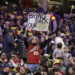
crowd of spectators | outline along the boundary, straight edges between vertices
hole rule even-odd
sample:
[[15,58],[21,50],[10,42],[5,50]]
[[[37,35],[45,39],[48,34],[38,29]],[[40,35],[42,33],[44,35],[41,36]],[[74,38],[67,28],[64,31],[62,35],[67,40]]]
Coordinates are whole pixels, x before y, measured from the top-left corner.
[[[5,5],[1,6],[0,7],[0,37],[2,37],[2,42],[1,40],[2,45],[0,45],[1,50],[0,61],[0,75],[75,75],[75,18],[73,17],[64,17],[60,15],[57,13],[50,11],[45,12],[41,6],[40,6],[37,8],[24,8],[23,5],[10,4],[12,5],[8,6]],[[46,32],[41,31],[37,31],[31,30],[27,28],[28,18],[28,14],[29,12],[33,12],[42,13],[47,14],[45,13],[52,14],[55,16],[55,19],[50,19],[49,28]],[[34,51],[34,55],[32,57],[31,53],[32,55]],[[57,41],[56,40],[57,36],[58,37]],[[36,51],[37,48],[39,52]],[[63,41],[61,43],[60,39],[61,40]],[[56,43],[58,42],[59,40],[59,43]],[[28,51],[31,50],[30,52]]]

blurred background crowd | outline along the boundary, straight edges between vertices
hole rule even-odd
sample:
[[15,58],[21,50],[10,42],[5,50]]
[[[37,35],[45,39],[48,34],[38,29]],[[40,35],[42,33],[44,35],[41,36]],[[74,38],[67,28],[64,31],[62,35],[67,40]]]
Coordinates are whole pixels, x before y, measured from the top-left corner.
[[[4,5],[4,3],[1,3],[0,8],[0,75],[75,75],[75,16],[69,17],[64,17],[64,13],[61,11],[66,9],[57,9],[55,10],[54,8],[52,9],[46,7],[46,3],[43,3],[44,9],[40,3],[36,4],[32,6],[33,5],[25,5],[11,2],[9,5],[7,1]],[[47,31],[35,31],[30,29],[29,30],[27,26],[28,22],[28,16],[29,12],[35,12],[39,13],[50,14],[51,17],[50,18],[49,27]],[[27,3],[31,4],[30,2]],[[75,11],[70,11],[73,12]],[[33,53],[34,51],[34,55]],[[25,4],[25,1],[24,2]],[[69,9],[68,10],[69,12]],[[59,11],[56,11],[57,10]]]

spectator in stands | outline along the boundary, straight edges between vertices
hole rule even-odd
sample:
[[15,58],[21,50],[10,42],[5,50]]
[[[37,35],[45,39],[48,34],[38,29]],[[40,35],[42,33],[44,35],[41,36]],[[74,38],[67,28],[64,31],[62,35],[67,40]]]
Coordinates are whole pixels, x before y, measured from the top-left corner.
[[67,66],[68,62],[68,58],[71,54],[70,51],[70,47],[68,46],[66,46],[64,50],[63,61],[64,59],[64,65]]
[[0,73],[2,75],[11,75],[9,74],[15,75],[15,73],[12,69],[14,68],[10,65],[9,64],[5,64],[2,71]]
[[66,73],[66,68],[64,64],[63,59],[62,57],[58,57],[58,60],[59,58],[61,65],[60,63],[60,67],[59,70],[63,72],[65,75]]
[[61,54],[58,52],[55,53],[55,58],[57,58],[61,57]]
[[38,70],[40,66],[40,61],[41,49],[39,44],[37,43],[39,42],[37,37],[33,36],[31,40],[31,43],[28,48],[28,67],[31,69],[33,70],[31,71]]
[[53,68],[53,73],[54,71],[55,75],[64,75],[64,73],[57,68]]
[[22,65],[20,68],[20,75],[27,75],[25,69],[24,65],[23,67]]
[[75,66],[75,65],[72,55],[68,56],[68,62],[67,67],[73,66],[71,67]]
[[55,57],[57,52],[59,53],[59,56],[62,56],[63,52],[61,51],[62,45],[63,44],[59,43],[57,45],[57,49],[55,49],[53,53],[53,57]]
[[23,66],[21,66],[18,73],[15,74],[18,75],[28,75],[26,72],[25,67]]
[[24,33],[24,31],[22,31],[20,35],[20,41],[19,39],[20,43],[20,46],[19,47],[21,48],[20,55],[21,53],[21,58],[24,59],[24,62],[27,61],[27,49],[28,45],[27,38],[25,38]]
[[19,58],[19,56],[16,52],[10,60],[10,64],[14,67],[14,71],[17,72],[19,70],[20,66],[22,66],[24,64],[23,59]]
[[24,63],[24,67],[27,74],[30,74],[31,73],[31,69],[28,68],[28,64],[26,63]]
[[6,53],[7,55],[7,59],[10,59],[11,57],[11,52],[13,52],[14,48],[14,41],[13,36],[13,32],[14,31],[10,30],[4,34],[3,39],[3,44],[2,51]]
[[75,73],[74,69],[75,70],[72,66],[71,66],[67,68],[66,71],[66,75],[74,75]]
[[2,52],[1,54],[0,61],[0,70],[2,70],[5,64],[8,63],[8,59],[6,57],[6,53]]

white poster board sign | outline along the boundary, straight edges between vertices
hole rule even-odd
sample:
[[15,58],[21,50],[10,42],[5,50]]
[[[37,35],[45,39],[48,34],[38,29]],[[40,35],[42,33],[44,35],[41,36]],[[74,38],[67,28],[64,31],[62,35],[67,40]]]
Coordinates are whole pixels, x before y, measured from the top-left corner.
[[41,31],[47,31],[49,26],[50,16],[50,14],[37,13],[30,12],[28,15],[28,23],[27,27],[32,30]]

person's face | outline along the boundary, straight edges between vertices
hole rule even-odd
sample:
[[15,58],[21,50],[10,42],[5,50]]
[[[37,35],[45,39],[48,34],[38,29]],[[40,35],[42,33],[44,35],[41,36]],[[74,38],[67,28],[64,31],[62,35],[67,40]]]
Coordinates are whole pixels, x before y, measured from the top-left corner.
[[58,72],[55,72],[55,75],[58,75]]
[[10,75],[12,75],[12,73],[7,74]]
[[10,68],[9,67],[5,67],[4,70],[4,72],[8,72],[6,73],[10,72]]
[[69,39],[72,39],[72,36],[69,36]]
[[59,21],[59,25],[62,25],[63,21],[62,17]]
[[20,75],[20,73],[16,73],[15,75]]
[[69,58],[69,61],[73,61],[73,57],[71,55]]
[[28,69],[28,65],[26,64],[24,64],[25,69]]
[[47,60],[46,64],[47,68],[49,66],[49,62]]
[[72,48],[74,45],[73,41],[71,44]]
[[4,12],[4,16],[7,17],[8,15],[7,11],[5,14]]
[[13,32],[9,32],[10,35],[13,36]]
[[1,57],[2,59],[6,59],[6,54],[4,53],[2,53]]
[[32,43],[37,43],[37,41],[38,40],[34,39],[33,38]]
[[18,58],[18,55],[16,54],[14,54],[14,58]]
[[3,15],[0,15],[0,18],[4,18]]
[[66,35],[64,35],[63,37],[64,41],[66,39]]
[[71,68],[69,68],[69,72],[68,70],[69,74],[73,74],[73,69]]
[[67,52],[69,52],[70,49],[68,48],[70,47],[66,47],[64,51]]
[[14,21],[10,21],[10,25],[11,27],[15,25]]
[[44,67],[42,66],[40,66],[40,70],[43,71],[44,69]]
[[45,72],[41,72],[41,75],[47,75],[47,73]]
[[24,34],[21,34],[21,37],[24,38]]
[[65,32],[66,32],[66,29],[65,28],[61,29]]
[[63,75],[59,72],[55,72],[55,75]]
[[56,64],[52,66],[54,67],[52,68],[59,68],[60,66],[60,64]]
[[63,60],[60,60],[61,65],[63,65]]
[[24,67],[20,67],[20,72],[21,74],[25,74],[25,68]]
[[21,25],[20,21],[18,19],[17,24],[17,25]]
[[52,50],[56,49],[55,48],[55,45],[52,45]]
[[42,33],[42,37],[45,37],[46,36],[45,33]]
[[42,42],[46,41],[45,40],[42,36],[41,41]]
[[61,57],[61,54],[60,53],[56,53],[55,59],[56,58]]
[[10,25],[6,24],[6,30],[9,30],[9,26]]
[[51,72],[52,72],[52,68],[48,68],[48,71]]

